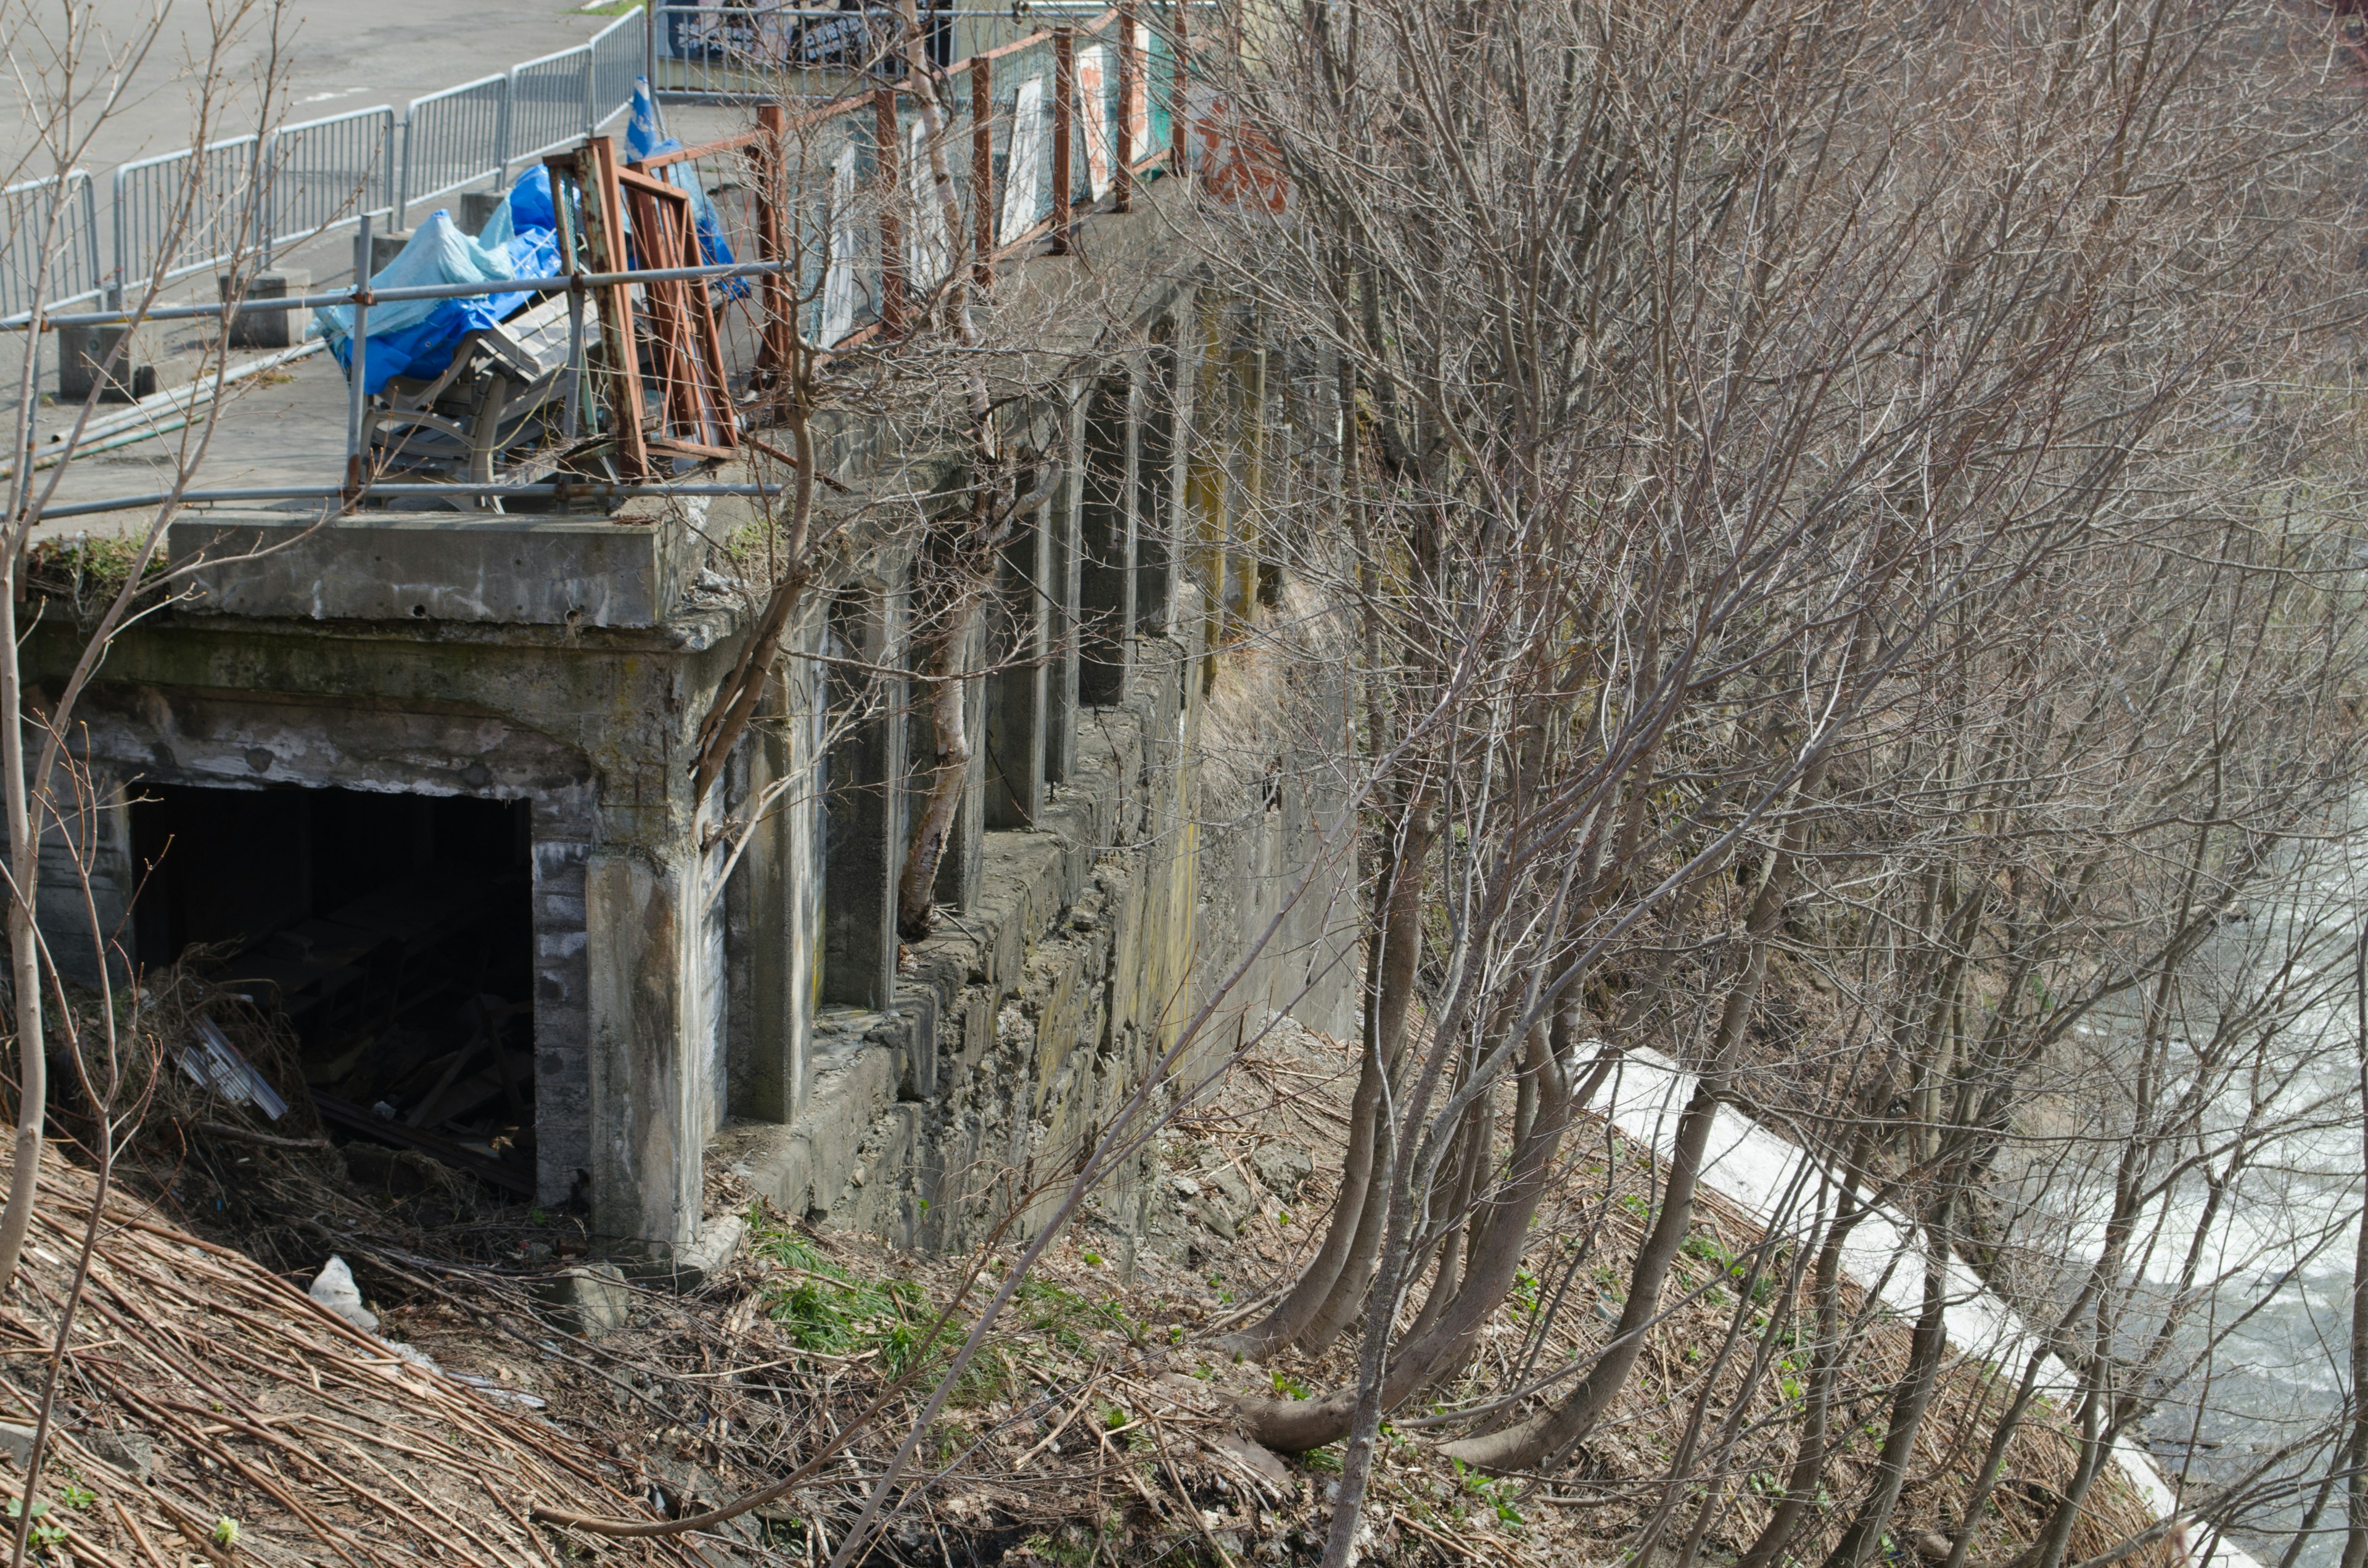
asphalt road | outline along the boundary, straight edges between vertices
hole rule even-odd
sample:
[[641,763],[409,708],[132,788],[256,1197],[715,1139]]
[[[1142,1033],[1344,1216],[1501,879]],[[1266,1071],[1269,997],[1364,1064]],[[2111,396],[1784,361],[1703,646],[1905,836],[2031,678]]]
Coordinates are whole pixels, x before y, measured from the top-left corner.
[[[265,84],[272,84],[279,119],[290,122],[385,104],[400,114],[409,100],[588,40],[624,7],[611,3],[596,15],[550,3],[472,3],[468,0],[286,0],[276,14],[268,0],[214,0],[211,11],[237,18],[222,43],[215,136],[256,130]],[[0,4],[0,169],[10,181],[51,171],[55,155],[43,138],[60,133],[56,107],[64,79],[60,65],[68,17],[86,28],[74,85],[91,95],[76,118],[75,137],[88,136],[80,165],[101,176],[120,163],[191,145],[207,58],[215,49],[212,17],[204,0],[6,0]],[[107,90],[109,62],[132,63],[110,110],[94,126],[88,122]]]

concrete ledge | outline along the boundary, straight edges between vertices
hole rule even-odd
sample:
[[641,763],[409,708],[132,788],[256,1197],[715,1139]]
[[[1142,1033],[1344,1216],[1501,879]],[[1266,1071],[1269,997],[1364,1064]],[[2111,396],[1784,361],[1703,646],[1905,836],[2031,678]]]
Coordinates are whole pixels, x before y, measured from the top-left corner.
[[636,628],[659,626],[683,597],[704,541],[678,522],[477,513],[369,514],[316,524],[302,514],[193,514],[171,525],[167,549],[175,566],[206,561],[192,576],[193,609],[231,615],[326,620],[403,620]]

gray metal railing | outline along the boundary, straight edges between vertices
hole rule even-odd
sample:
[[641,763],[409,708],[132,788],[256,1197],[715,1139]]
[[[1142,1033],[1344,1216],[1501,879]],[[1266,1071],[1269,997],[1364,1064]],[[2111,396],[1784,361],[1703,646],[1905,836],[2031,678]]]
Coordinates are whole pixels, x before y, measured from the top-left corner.
[[278,129],[265,142],[262,161],[265,193],[256,239],[266,259],[278,247],[313,238],[357,220],[362,212],[383,210],[395,200],[397,123],[391,107],[382,106]]
[[[104,290],[92,176],[78,169],[61,178],[54,176],[14,185],[0,192],[0,320],[28,315],[36,299],[69,303],[97,298]],[[43,256],[45,233],[49,238],[46,279]]]
[[[661,59],[773,72],[820,69],[865,69],[886,60],[900,48],[903,28],[899,6],[877,2],[857,8],[774,4],[754,6],[659,0],[658,50]],[[1053,27],[1081,25],[1105,11],[1108,0],[1055,0],[1002,6],[918,5],[917,13],[932,59],[942,66],[1008,45]]]
[[[121,165],[114,172],[111,206],[114,275],[119,280],[151,278],[169,245],[176,260],[164,271],[166,281],[209,267],[237,249],[255,209],[249,198],[256,176],[259,138],[250,134]],[[174,228],[187,200],[186,225],[176,236]]]
[[[163,266],[165,282],[219,266],[245,248],[263,254],[352,226],[365,211],[405,214],[411,206],[483,180],[505,178],[514,165],[597,131],[625,110],[643,62],[644,24],[637,5],[582,45],[518,64],[508,71],[413,101],[399,119],[391,107],[365,109],[126,163],[113,171],[109,199],[100,202],[88,173],[70,176],[66,215],[77,236],[56,259],[45,295],[45,309],[97,298],[113,282],[146,280]],[[55,180],[27,182],[0,193],[0,322],[24,315],[33,301],[40,218]]]
[[506,165],[511,85],[507,74],[484,77],[411,102],[406,110],[403,176],[395,206],[398,223],[407,224],[409,207],[499,174]]

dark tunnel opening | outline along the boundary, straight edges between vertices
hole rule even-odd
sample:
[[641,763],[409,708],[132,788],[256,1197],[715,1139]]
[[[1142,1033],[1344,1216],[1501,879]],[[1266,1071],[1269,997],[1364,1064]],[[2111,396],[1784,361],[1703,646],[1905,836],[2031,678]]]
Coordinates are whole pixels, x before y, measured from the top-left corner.
[[137,961],[147,967],[188,958],[212,982],[283,1012],[298,1038],[304,1083],[332,1130],[389,1146],[416,1148],[518,1194],[532,1193],[534,1115],[530,832],[526,802],[290,787],[242,790],[142,782],[131,807],[132,847],[143,881],[132,909]]

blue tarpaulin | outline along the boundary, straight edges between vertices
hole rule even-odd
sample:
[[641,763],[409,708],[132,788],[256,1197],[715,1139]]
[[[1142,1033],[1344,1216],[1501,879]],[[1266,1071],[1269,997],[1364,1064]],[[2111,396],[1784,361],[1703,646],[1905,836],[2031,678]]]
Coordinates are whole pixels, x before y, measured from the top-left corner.
[[[440,209],[420,224],[403,251],[370,280],[373,289],[476,282],[552,275],[566,270],[557,252],[553,202],[546,167],[538,164],[524,172],[476,236],[468,235]],[[406,301],[371,307],[364,391],[375,393],[393,376],[429,378],[445,369],[461,336],[514,314],[530,297],[523,291],[448,300]],[[690,198],[703,259],[709,265],[727,265],[734,260],[719,214],[689,163],[667,165],[664,174]],[[629,156],[636,162],[680,147],[679,141],[664,137],[645,79],[637,79],[626,139]],[[315,312],[320,331],[350,375],[352,309],[339,305]],[[746,294],[746,283],[736,278],[723,286],[734,298]]]
[[[662,172],[670,182],[689,195],[704,265],[731,265],[734,260],[720,214],[688,162],[667,165]],[[646,78],[637,77],[626,130],[626,143],[629,161],[637,162],[682,148],[680,141],[665,135],[655,105],[651,97]],[[748,288],[743,279],[732,279],[720,286],[722,291],[734,298],[746,296]]]
[[[419,225],[402,252],[370,280],[373,289],[494,281],[560,272],[547,172],[539,165],[523,176],[478,236],[469,236],[440,209]],[[461,336],[507,318],[529,301],[529,294],[520,291],[445,300],[403,301],[372,307],[369,314],[364,391],[376,393],[391,377],[430,378],[446,369]],[[352,308],[339,305],[316,312],[316,322],[339,362],[350,374]]]

